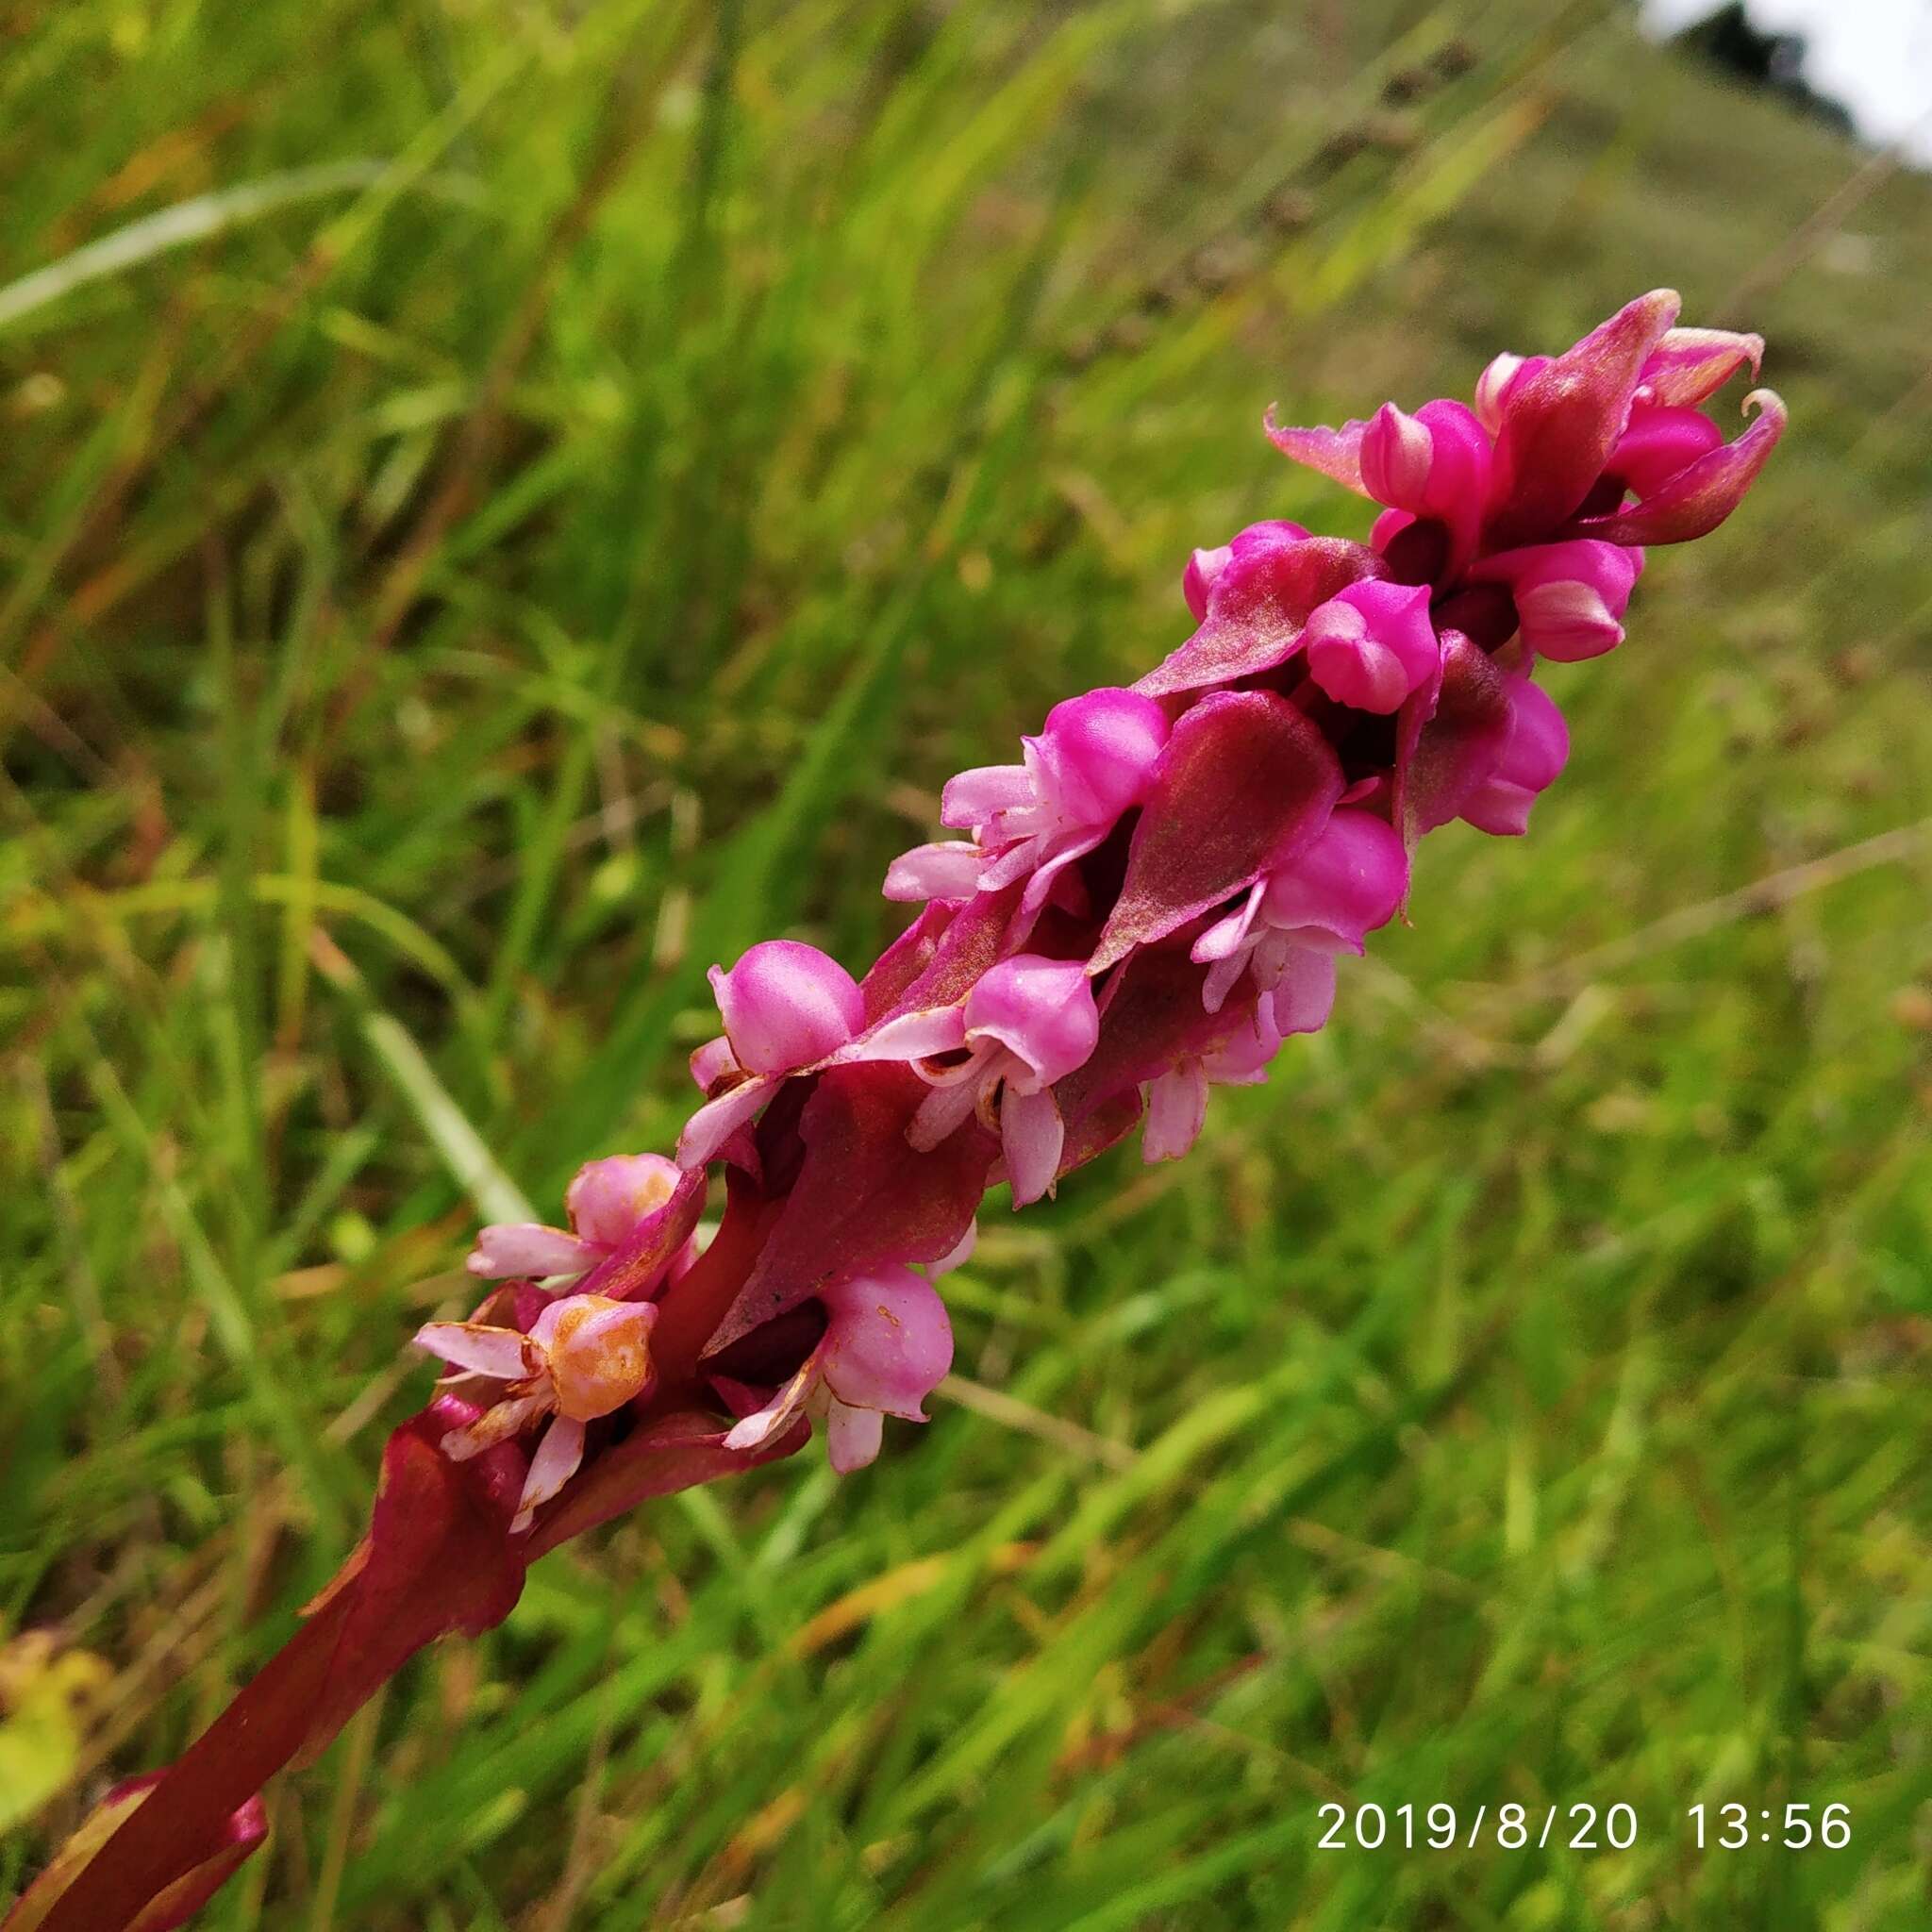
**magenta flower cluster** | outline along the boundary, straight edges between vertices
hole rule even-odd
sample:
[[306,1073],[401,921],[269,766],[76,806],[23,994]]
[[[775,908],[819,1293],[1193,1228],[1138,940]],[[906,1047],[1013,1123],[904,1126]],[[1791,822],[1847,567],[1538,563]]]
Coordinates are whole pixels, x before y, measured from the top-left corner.
[[[1100,689],[1055,707],[1016,762],[961,773],[943,791],[945,839],[905,854],[887,873],[885,894],[921,910],[861,980],[811,946],[774,940],[711,974],[723,1031],[691,1061],[700,1096],[673,1158],[640,1154],[591,1162],[567,1191],[568,1228],[485,1227],[468,1265],[494,1287],[468,1321],[430,1323],[416,1341],[448,1366],[426,1407],[391,1432],[368,1535],[282,1650],[175,1766],[119,1792],[21,1904],[43,1932],[165,1931],[189,1918],[262,1838],[261,1787],[279,1766],[316,1750],[418,1648],[449,1631],[482,1632],[508,1616],[538,1555],[642,1501],[794,1453],[821,1428],[835,1470],[857,1470],[879,1453],[888,1416],[918,1421],[954,1350],[939,1280],[970,1253],[982,1196],[1001,1181],[1020,1207],[1136,1130],[1149,1161],[1183,1155],[1200,1133],[1212,1086],[1262,1081],[1283,1041],[1326,1022],[1338,964],[1403,907],[1420,838],[1457,818],[1491,835],[1519,835],[1568,757],[1567,726],[1539,671],[1614,649],[1647,546],[1703,536],[1737,506],[1782,432],[1784,408],[1768,391],[1745,398],[1757,420],[1728,444],[1698,406],[1763,352],[1757,337],[1675,326],[1677,297],[1662,291],[1634,301],[1559,357],[1499,357],[1477,382],[1474,408],[1443,399],[1330,428],[1268,428],[1282,451],[1382,507],[1365,544],[1267,521],[1191,558],[1182,586],[1194,631],[1132,689]],[[720,1181],[723,1215],[702,1219]]]
[[[1338,964],[1405,905],[1417,840],[1456,818],[1494,835],[1519,835],[1569,754],[1565,722],[1537,671],[1614,649],[1647,545],[1701,536],[1738,504],[1785,420],[1775,396],[1755,391],[1756,424],[1728,445],[1698,406],[1763,351],[1757,337],[1674,326],[1677,298],[1662,291],[1632,303],[1560,357],[1498,357],[1477,382],[1474,408],[1443,399],[1340,427],[1268,427],[1282,452],[1382,506],[1366,545],[1266,521],[1191,557],[1181,586],[1196,630],[1133,689],[1101,688],[1055,707],[1015,763],[967,770],[945,785],[940,818],[956,836],[909,850],[888,869],[885,895],[924,909],[862,982],[811,946],[774,940],[711,974],[724,1032],[691,1059],[702,1097],[672,1162],[645,1156],[591,1163],[571,1191],[572,1230],[486,1228],[470,1263],[479,1274],[523,1274],[519,1319],[431,1324],[418,1339],[462,1373],[451,1393],[496,1373],[484,1411],[442,1439],[456,1457],[546,1428],[525,1474],[515,1528],[526,1527],[580,1464],[589,1423],[647,1397],[649,1317],[693,1263],[690,1208],[711,1167],[725,1169],[732,1218],[755,1232],[700,1353],[679,1364],[682,1396],[724,1408],[716,1444],[724,1455],[766,1450],[818,1419],[841,1472],[873,1459],[888,1415],[915,1420],[952,1359],[951,1330],[934,1280],[968,1252],[981,1189],[1003,1180],[1022,1207],[1138,1124],[1147,1160],[1180,1157],[1201,1133],[1211,1086],[1260,1082],[1284,1040],[1325,1024]],[[618,1367],[579,1395],[555,1332],[559,1306],[588,1310],[571,1338],[607,1336]],[[613,1300],[599,1270],[642,1229],[658,1258]]]

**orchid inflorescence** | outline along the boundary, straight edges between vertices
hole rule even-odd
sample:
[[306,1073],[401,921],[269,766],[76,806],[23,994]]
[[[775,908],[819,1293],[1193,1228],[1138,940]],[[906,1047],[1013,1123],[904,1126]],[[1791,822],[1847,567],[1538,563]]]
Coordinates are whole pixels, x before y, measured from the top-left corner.
[[[449,1629],[485,1630],[508,1613],[534,1557],[641,1500],[792,1454],[821,1423],[834,1469],[856,1470],[879,1453],[885,1416],[915,1420],[951,1365],[953,1338],[936,1281],[968,1256],[983,1194],[1003,1181],[1019,1208],[1138,1128],[1145,1159],[1176,1158],[1198,1138],[1212,1086],[1261,1082],[1284,1040],[1326,1023],[1339,960],[1405,907],[1419,839],[1457,818],[1493,835],[1518,835],[1569,755],[1566,724],[1537,672],[1615,648],[1646,546],[1703,536],[1738,505],[1783,430],[1784,406],[1767,390],[1745,397],[1757,420],[1730,443],[1698,407],[1763,352],[1757,336],[1676,326],[1677,296],[1657,291],[1629,304],[1559,357],[1498,357],[1477,381],[1474,407],[1442,399],[1339,427],[1267,427],[1282,452],[1382,507],[1366,544],[1265,521],[1191,557],[1182,582],[1193,633],[1132,688],[1102,688],[1056,706],[1017,762],[963,772],[943,788],[943,839],[905,853],[886,873],[885,896],[921,909],[861,980],[808,944],[772,940],[711,974],[723,1031],[691,1059],[700,1096],[673,1158],[638,1154],[590,1162],[567,1191],[569,1228],[485,1227],[467,1265],[497,1285],[466,1322],[431,1322],[415,1339],[449,1367],[427,1407],[391,1436],[370,1535],[281,1655],[132,1813],[44,1917],[46,1932],[120,1924],[169,1885],[203,1899],[233,1859],[237,1813],[276,1765],[318,1747],[413,1650]],[[716,1173],[725,1200],[715,1228],[700,1220]]]

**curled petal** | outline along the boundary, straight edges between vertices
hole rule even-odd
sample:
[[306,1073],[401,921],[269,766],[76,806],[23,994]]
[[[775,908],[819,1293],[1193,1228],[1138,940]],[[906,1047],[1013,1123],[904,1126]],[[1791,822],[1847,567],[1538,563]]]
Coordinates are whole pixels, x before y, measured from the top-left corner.
[[1015,1208],[1025,1206],[1051,1191],[1058,1171],[1065,1136],[1064,1122],[1051,1091],[1024,1093],[1009,1084],[1005,1089],[1000,1103],[1002,1147]]
[[532,1458],[509,1533],[516,1535],[529,1530],[537,1508],[558,1495],[581,1464],[585,1444],[585,1430],[582,1422],[559,1415],[552,1421]]
[[612,1157],[586,1163],[573,1178],[564,1197],[574,1229],[589,1240],[609,1247],[625,1240],[643,1219],[663,1208],[684,1176],[675,1162],[656,1154]]
[[821,1371],[829,1392],[845,1404],[917,1421],[924,1420],[923,1401],[949,1372],[955,1348],[944,1303],[928,1281],[905,1267],[889,1267],[826,1288],[820,1296],[829,1321],[819,1353]]
[[1141,1145],[1143,1158],[1148,1164],[1180,1158],[1191,1149],[1204,1127],[1209,1081],[1199,1058],[1190,1058],[1175,1068],[1156,1077],[1149,1086]]
[[1774,391],[1757,389],[1745,397],[1744,408],[1757,419],[1737,441],[1713,450],[1688,465],[1650,496],[1635,507],[1577,524],[1576,534],[1627,545],[1680,542],[1703,536],[1719,525],[1740,503],[1771,455],[1787,425],[1787,409]]
[[819,1351],[815,1351],[763,1407],[741,1418],[723,1439],[726,1449],[741,1452],[755,1451],[775,1438],[799,1416],[819,1374]]
[[1556,527],[1577,509],[1602,474],[1624,426],[1645,361],[1674,321],[1680,304],[1675,291],[1658,290],[1635,300],[1560,356],[1532,371],[1525,365],[1508,383],[1501,403],[1495,463],[1498,498],[1489,519],[1488,541],[1494,548],[1521,543]]
[[[1210,549],[1195,548],[1183,576],[1183,595],[1197,623],[1205,619],[1213,586],[1236,558],[1235,542]],[[1272,520],[1247,527],[1241,538],[1251,543],[1291,544],[1307,541],[1310,533],[1303,525],[1283,520]]]
[[1095,849],[1111,834],[1112,824],[1100,824],[1084,832],[1069,833],[1050,841],[1039,855],[1022,895],[1022,914],[1033,914],[1044,906],[1066,869]]
[[532,1224],[494,1224],[482,1228],[464,1265],[469,1273],[486,1279],[526,1278],[541,1279],[551,1275],[582,1274],[595,1259],[599,1251],[565,1231]]
[[981,872],[986,856],[980,847],[969,841],[936,841],[914,847],[891,861],[885,877],[882,896],[896,903],[915,903],[935,899],[969,899],[979,888]]
[[452,1462],[465,1462],[507,1442],[552,1411],[551,1397],[545,1392],[497,1403],[468,1423],[442,1434],[440,1444],[442,1454]]
[[689,1067],[692,1080],[702,1093],[709,1095],[722,1080],[737,1082],[746,1072],[738,1063],[727,1038],[720,1036],[695,1050],[690,1058]]
[[1755,377],[1759,369],[1766,345],[1761,335],[1695,327],[1673,327],[1664,333],[1643,365],[1638,393],[1646,400],[1664,406],[1699,404],[1714,393],[1740,369],[1748,364]]
[[1265,881],[1257,881],[1250,890],[1240,907],[1202,933],[1192,943],[1189,955],[1197,964],[1226,960],[1244,945],[1267,888]]
[[899,1014],[880,1024],[832,1057],[835,1064],[867,1061],[913,1061],[957,1050],[965,1044],[966,1023],[963,1008],[958,1005]]
[[734,1054],[743,1067],[756,1074],[779,1074],[819,1061],[843,1044],[864,1024],[864,1003],[856,982],[841,964],[815,947],[782,939],[752,946],[727,974],[714,967],[709,975]]
[[539,1373],[543,1363],[539,1348],[518,1330],[475,1323],[432,1323],[420,1327],[413,1339],[415,1345],[461,1370],[506,1381],[519,1380]]
[[1506,351],[1492,358],[1477,380],[1474,393],[1475,412],[1481,425],[1493,436],[1502,426],[1504,409],[1508,394],[1520,380],[1525,379],[1549,361],[1547,357],[1525,358]]
[[751,1078],[701,1107],[687,1122],[677,1147],[677,1165],[688,1171],[699,1170],[715,1157],[733,1134],[756,1115],[779,1087],[778,1078]]

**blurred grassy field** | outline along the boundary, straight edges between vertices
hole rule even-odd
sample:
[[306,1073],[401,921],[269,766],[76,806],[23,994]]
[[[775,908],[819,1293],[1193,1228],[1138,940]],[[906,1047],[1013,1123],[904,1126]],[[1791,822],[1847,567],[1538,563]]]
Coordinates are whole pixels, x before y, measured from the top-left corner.
[[[1184,1167],[1111,1157],[1019,1222],[991,1211],[976,1262],[950,1283],[964,1385],[865,1475],[835,1485],[816,1457],[663,1505],[544,1564],[501,1632],[420,1659],[320,1764],[273,1791],[274,1843],[207,1919],[220,1928],[977,1927],[1902,1928],[1932,1924],[1932,188],[1647,44],[1602,4],[1019,5],[74,0],[5,8],[6,258],[0,306],[0,1897],[113,1775],[171,1756],[276,1641],[354,1540],[382,1432],[427,1386],[402,1339],[452,1296],[469,1227],[524,1194],[548,1210],[579,1158],[673,1138],[711,961],[781,930],[865,959],[894,928],[875,884],[957,766],[999,757],[1058,694],[1135,675],[1182,636],[1185,555],[1262,514],[1357,534],[1361,507],[1287,469],[1257,427],[1466,390],[1495,348],[1553,349],[1638,290],[1673,282],[1694,319],[1762,328],[1794,426],[1747,510],[1695,551],[1655,552],[1622,653],[1554,675],[1578,749],[1527,841],[1432,838],[1412,910],[1265,1090],[1224,1092]],[[1633,1805],[1630,1851],[1317,1851],[1319,1804]],[[1848,1850],[1696,1852],[1689,1805],[1849,1805]]]

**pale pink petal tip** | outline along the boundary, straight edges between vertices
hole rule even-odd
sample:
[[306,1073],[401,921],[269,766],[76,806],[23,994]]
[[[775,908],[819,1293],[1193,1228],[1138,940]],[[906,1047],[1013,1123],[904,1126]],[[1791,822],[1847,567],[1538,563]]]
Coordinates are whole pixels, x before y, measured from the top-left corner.
[[572,1234],[532,1223],[490,1224],[480,1229],[474,1247],[464,1264],[469,1273],[486,1279],[544,1278],[552,1275],[583,1273],[597,1257]]
[[429,1323],[419,1329],[413,1339],[415,1346],[461,1370],[507,1381],[518,1380],[535,1372],[539,1364],[536,1352],[522,1334],[512,1329],[475,1323]]

